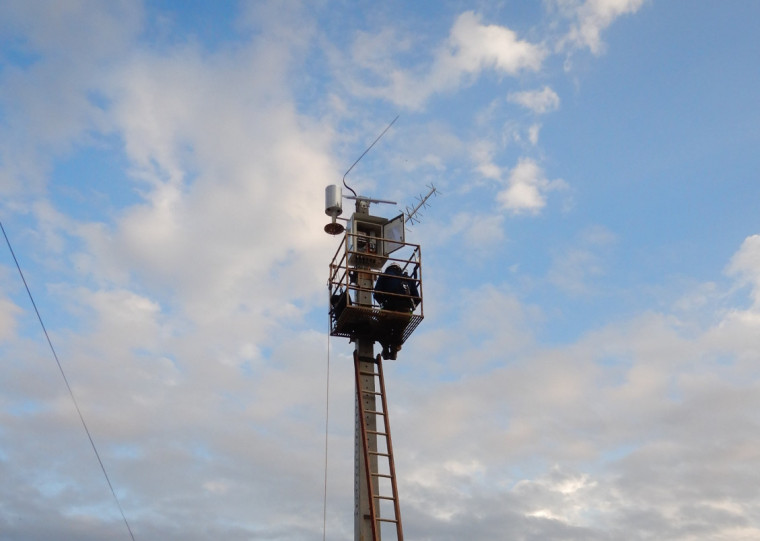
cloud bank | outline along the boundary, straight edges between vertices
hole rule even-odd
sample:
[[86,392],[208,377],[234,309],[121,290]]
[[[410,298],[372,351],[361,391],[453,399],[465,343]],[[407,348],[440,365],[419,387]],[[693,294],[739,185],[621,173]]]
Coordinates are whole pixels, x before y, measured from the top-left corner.
[[[0,13],[4,38],[0,87],[0,210],[120,501],[138,539],[314,539],[322,532],[325,456],[325,408],[329,405],[327,537],[352,539],[354,393],[350,343],[326,339],[324,280],[336,242],[324,234],[323,193],[378,133],[379,118],[400,107],[404,128],[390,132],[348,179],[363,193],[408,200],[432,180],[444,194],[410,234],[424,249],[426,319],[395,364],[386,365],[404,524],[409,539],[756,539],[758,535],[758,354],[760,347],[760,238],[750,230],[736,234],[736,247],[719,258],[725,274],[636,282],[638,265],[653,249],[630,251],[632,231],[611,218],[621,207],[588,211],[600,186],[583,181],[599,165],[562,162],[543,134],[571,106],[555,66],[569,53],[597,58],[614,21],[641,9],[643,2],[551,2],[542,20],[520,26],[495,12],[448,12],[441,30],[420,37],[393,26],[359,25],[348,36],[332,31],[327,20],[337,15],[359,21],[363,15],[329,2],[322,8],[296,2],[242,6],[218,32],[229,38],[209,43],[177,13],[150,3],[3,4]],[[9,539],[113,539],[126,533],[8,255],[0,261],[0,532]],[[575,213],[556,203],[572,191],[584,207]]]

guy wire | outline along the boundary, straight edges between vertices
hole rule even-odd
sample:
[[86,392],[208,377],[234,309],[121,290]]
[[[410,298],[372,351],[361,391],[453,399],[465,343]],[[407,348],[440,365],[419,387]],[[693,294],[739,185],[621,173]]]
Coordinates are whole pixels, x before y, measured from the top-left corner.
[[17,258],[1,221],[0,222],[0,227],[25,288],[43,331],[50,349],[59,369],[84,429],[115,501],[132,540],[136,540],[108,475],[106,469],[95,444],[65,373],[53,345],[40,313],[34,300],[30,289],[26,281]]

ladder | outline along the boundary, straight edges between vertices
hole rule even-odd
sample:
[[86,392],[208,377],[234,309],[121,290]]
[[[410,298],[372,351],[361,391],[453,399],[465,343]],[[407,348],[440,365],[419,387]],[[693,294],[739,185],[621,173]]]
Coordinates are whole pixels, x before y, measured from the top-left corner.
[[[403,541],[403,535],[390,428],[381,357],[379,354],[371,365],[377,370],[367,371],[368,362],[361,363],[355,351],[354,356],[356,383],[365,469],[369,501],[370,518],[372,526],[373,541],[380,541],[381,527],[383,523],[395,524],[397,541]],[[362,384],[362,376],[376,378],[379,390],[367,390]],[[383,502],[392,503],[392,507],[385,505],[386,515],[390,510],[394,516],[381,516],[381,506]],[[387,460],[387,470],[379,467],[380,462]],[[378,450],[377,442],[385,441],[384,449]],[[381,493],[381,489],[387,489],[390,484],[390,494]],[[370,445],[371,438],[375,445]],[[382,423],[378,422],[382,418]]]

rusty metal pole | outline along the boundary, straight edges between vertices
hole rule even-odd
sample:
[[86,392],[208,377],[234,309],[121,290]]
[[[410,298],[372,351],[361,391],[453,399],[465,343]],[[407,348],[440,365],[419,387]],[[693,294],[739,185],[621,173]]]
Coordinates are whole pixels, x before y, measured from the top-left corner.
[[[369,495],[367,475],[360,423],[359,398],[359,392],[357,388],[356,392],[355,417],[355,458],[354,462],[355,470],[355,541],[380,541],[379,529],[377,533],[377,539],[373,535],[373,524],[371,518],[370,505],[374,505]],[[377,429],[376,415],[365,413],[365,425],[367,430],[368,450],[370,454],[370,471],[377,473],[378,469],[378,456],[371,454],[377,451],[377,437],[374,433]],[[373,343],[367,340],[358,340],[356,345],[355,352],[358,358],[360,372],[369,373],[374,372]],[[359,382],[363,391],[363,408],[364,412],[375,410],[375,380],[374,376],[360,375]],[[378,491],[377,483],[373,483],[373,489],[376,495]]]
[[[354,462],[355,470],[355,541],[380,541],[379,528],[377,539],[373,538],[373,526],[371,518],[370,507],[373,503],[369,495],[363,446],[358,402],[360,394],[356,388],[355,419],[355,458]],[[374,343],[373,339],[357,337],[355,341],[355,353],[359,360],[360,372],[374,373]],[[359,305],[372,306],[373,278],[371,272],[362,272],[357,268],[357,284],[358,288],[357,301]],[[370,391],[364,393],[364,411],[370,411],[375,410],[375,378],[371,376],[361,375],[359,381],[364,391]],[[367,437],[369,453],[377,452],[376,415],[367,415],[365,419],[365,425],[369,434]],[[357,213],[368,214],[368,205],[363,202],[357,201],[356,206]],[[370,454],[370,465],[371,471],[376,473],[378,468],[376,455]],[[376,494],[378,488],[374,486]]]

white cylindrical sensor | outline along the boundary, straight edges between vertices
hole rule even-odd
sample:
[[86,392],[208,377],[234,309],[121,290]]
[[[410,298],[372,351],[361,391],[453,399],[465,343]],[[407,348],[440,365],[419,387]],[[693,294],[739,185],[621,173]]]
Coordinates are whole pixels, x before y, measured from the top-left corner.
[[339,216],[342,212],[342,188],[338,185],[327,185],[325,192],[325,211],[327,215],[334,217]]

